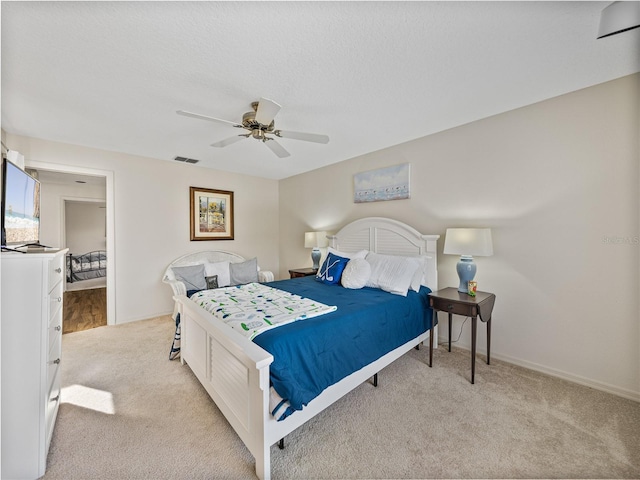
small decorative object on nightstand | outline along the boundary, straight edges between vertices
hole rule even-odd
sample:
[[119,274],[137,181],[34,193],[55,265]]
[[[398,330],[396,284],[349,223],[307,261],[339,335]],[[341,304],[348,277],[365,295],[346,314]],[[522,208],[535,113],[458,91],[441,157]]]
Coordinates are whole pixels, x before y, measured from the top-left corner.
[[299,268],[297,269],[291,269],[289,270],[290,278],[295,278],[300,277],[311,276],[316,275],[316,274],[318,270],[317,268]]
[[328,246],[328,241],[326,231],[321,231],[317,232],[305,232],[305,248],[312,248],[311,256],[313,263],[313,268],[317,270],[319,267],[319,263],[321,256],[320,248]]
[[473,256],[491,256],[493,253],[491,230],[487,228],[482,229],[472,228],[448,228],[446,234],[443,254],[455,254],[461,256],[457,266],[457,272],[460,280],[458,291],[464,293],[468,293],[468,282],[474,278],[477,268],[473,260]]
[[477,291],[475,297],[461,292],[454,288],[446,288],[429,294],[430,300],[430,305],[435,312],[443,311],[448,313],[449,342],[448,347],[449,353],[451,349],[452,314],[456,314],[471,317],[472,321],[471,372],[471,383],[474,384],[475,369],[477,317],[487,324],[487,364],[490,364],[491,326],[491,317],[496,297],[492,293]]

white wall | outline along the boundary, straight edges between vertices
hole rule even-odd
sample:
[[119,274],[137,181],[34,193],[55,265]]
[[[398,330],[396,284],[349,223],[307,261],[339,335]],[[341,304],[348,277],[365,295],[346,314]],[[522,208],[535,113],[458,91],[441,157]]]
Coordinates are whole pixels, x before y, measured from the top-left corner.
[[[210,249],[231,251],[249,258],[257,255],[260,268],[278,272],[278,185],[277,181],[213,170],[171,161],[164,161],[7,134],[5,144],[25,155],[25,163],[36,162],[97,169],[113,172],[114,180],[115,226],[115,273],[116,297],[116,323],[123,323],[169,313],[173,310],[170,288],[161,283],[162,274],[172,260],[184,254]],[[189,227],[189,186],[227,190],[234,191],[235,223],[235,240],[190,242]]]
[[[636,74],[336,164],[280,181],[280,270],[311,265],[310,252],[303,248],[303,232],[311,229],[334,231],[354,219],[369,216],[387,216],[406,222],[425,234],[439,234],[439,287],[457,286],[456,257],[441,254],[446,227],[490,227],[493,231],[495,256],[476,259],[478,289],[496,293],[491,355],[640,400],[639,244],[640,74]],[[354,173],[407,162],[411,164],[411,199],[358,205],[352,202]],[[459,344],[470,346],[470,327],[467,323]],[[479,350],[486,349],[484,324],[479,329]],[[462,318],[454,322],[454,335],[459,334]],[[448,332],[444,322],[440,331],[444,341]]]
[[93,251],[106,249],[106,208],[103,203],[69,201],[65,203],[65,236],[66,240],[65,245],[73,255],[78,255]]
[[[46,182],[41,180],[41,225],[40,240],[42,244],[52,246],[60,246],[65,243],[64,247],[69,247],[68,243],[60,242],[64,237],[64,203],[65,199],[82,200],[94,200],[104,203],[106,199],[106,192],[103,186],[84,184],[86,185],[66,185]],[[85,253],[78,251],[72,251],[72,253]]]

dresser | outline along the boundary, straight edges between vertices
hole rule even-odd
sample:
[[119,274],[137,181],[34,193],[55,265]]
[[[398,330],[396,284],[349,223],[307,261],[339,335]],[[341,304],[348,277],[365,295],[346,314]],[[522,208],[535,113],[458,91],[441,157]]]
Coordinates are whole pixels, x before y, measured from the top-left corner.
[[60,401],[60,374],[65,254],[68,249],[38,253],[19,253],[9,252],[1,254],[1,473],[3,479],[36,479],[45,474],[47,456]]

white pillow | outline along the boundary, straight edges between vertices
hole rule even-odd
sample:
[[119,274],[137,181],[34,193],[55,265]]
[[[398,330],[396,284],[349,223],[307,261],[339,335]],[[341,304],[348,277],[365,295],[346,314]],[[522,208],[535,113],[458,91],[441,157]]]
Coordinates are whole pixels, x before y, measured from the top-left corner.
[[333,253],[333,254],[344,258],[353,259],[357,258],[364,259],[367,255],[368,251],[366,250],[361,250],[357,252],[345,252],[339,251],[330,247],[328,247],[328,253]]
[[377,254],[370,251],[367,255],[366,260],[371,266],[371,275],[366,284],[367,287],[379,288],[390,293],[406,296],[414,275],[418,269],[418,262],[410,257]]
[[363,258],[354,258],[349,261],[342,274],[341,283],[343,287],[351,289],[361,289],[366,285],[371,273],[371,265]]
[[229,261],[224,261],[222,262],[217,262],[213,263],[207,262],[204,263],[205,271],[205,276],[208,277],[215,275],[219,276],[218,277],[218,287],[225,287],[231,285],[230,276]]
[[414,291],[419,292],[421,286],[423,282],[426,265],[426,259],[423,255],[418,257],[408,257],[417,263],[418,267],[413,276],[410,287]]

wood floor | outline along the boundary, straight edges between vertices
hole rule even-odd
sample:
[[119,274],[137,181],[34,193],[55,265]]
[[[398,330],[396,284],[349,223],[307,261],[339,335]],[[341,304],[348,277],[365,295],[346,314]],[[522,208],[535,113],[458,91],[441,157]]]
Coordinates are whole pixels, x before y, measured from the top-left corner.
[[63,334],[70,333],[107,325],[106,304],[106,288],[95,288],[86,290],[70,291],[64,292]]

